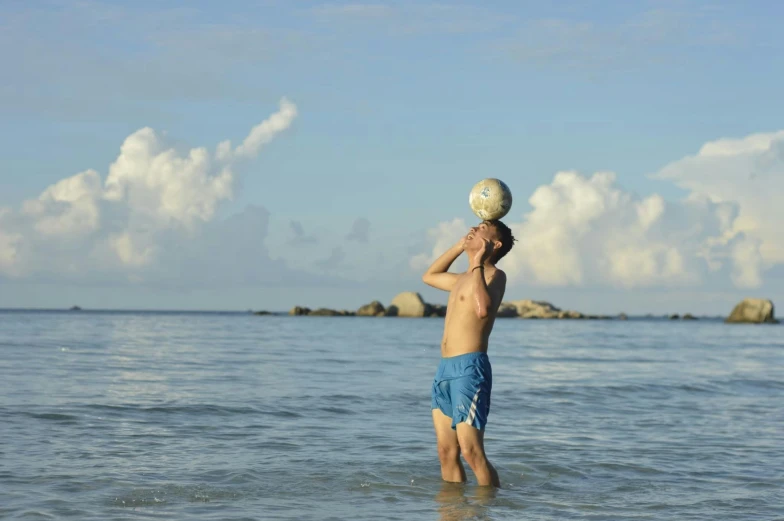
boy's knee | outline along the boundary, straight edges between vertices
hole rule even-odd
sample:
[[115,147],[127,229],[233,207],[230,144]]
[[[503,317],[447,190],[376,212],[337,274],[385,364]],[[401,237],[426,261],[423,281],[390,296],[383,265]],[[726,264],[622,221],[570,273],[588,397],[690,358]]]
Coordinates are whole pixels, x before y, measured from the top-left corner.
[[473,468],[480,465],[484,464],[486,460],[484,452],[477,444],[469,444],[465,447],[461,447],[463,456],[468,464]]
[[446,445],[438,444],[438,455],[441,462],[453,462],[459,460],[460,451],[459,447],[455,445]]

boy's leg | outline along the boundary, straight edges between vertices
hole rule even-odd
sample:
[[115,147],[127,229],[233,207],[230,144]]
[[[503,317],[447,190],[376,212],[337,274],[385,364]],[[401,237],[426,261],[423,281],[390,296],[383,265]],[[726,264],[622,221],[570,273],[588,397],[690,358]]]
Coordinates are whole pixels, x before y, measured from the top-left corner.
[[460,449],[456,432],[451,427],[452,419],[447,416],[439,409],[435,407],[432,411],[434,426],[436,434],[439,459],[441,464],[442,479],[449,482],[466,482],[466,474],[460,459]]
[[477,429],[471,425],[464,422],[457,423],[457,429],[456,433],[460,451],[473,471],[480,486],[486,486],[491,485],[496,487],[500,487],[500,481],[497,472],[486,457],[483,440],[484,436],[484,432]]

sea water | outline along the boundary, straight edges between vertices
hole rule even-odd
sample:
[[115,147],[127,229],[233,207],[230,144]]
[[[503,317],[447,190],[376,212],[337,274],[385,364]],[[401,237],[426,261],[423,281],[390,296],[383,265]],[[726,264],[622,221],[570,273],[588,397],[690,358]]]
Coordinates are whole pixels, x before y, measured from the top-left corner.
[[727,325],[718,320],[538,321],[498,319],[489,352],[495,378],[485,443],[490,460],[500,472],[501,490],[478,487],[469,468],[465,486],[441,482],[430,409],[430,388],[439,359],[443,319],[257,316],[241,313],[72,312],[0,311],[0,519],[158,520],[163,519],[432,520],[463,519],[590,520],[784,520],[784,326]]

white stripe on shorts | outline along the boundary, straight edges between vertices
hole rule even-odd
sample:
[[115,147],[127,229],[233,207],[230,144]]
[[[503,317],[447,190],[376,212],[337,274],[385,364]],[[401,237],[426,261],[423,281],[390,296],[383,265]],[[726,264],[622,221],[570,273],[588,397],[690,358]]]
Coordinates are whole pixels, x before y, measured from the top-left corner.
[[478,399],[481,389],[478,389],[473,398],[469,414],[464,423],[471,425],[475,417]]

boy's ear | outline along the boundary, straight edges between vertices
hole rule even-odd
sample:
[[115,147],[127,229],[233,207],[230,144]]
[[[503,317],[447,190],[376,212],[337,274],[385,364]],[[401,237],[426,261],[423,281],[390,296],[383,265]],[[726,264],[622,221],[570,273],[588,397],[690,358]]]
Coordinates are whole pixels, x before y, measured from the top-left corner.
[[503,245],[504,244],[500,241],[496,240],[495,242],[494,240],[494,250],[499,250]]

